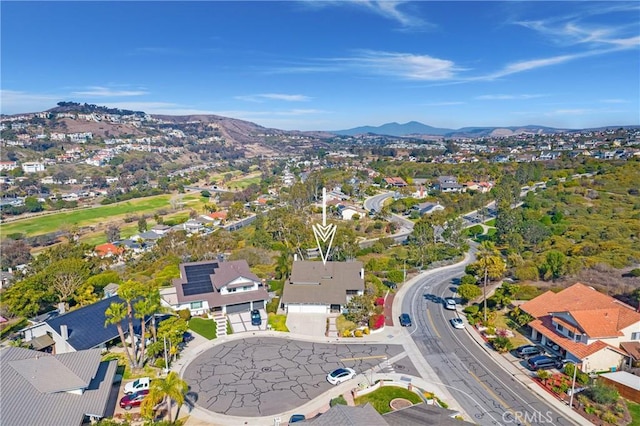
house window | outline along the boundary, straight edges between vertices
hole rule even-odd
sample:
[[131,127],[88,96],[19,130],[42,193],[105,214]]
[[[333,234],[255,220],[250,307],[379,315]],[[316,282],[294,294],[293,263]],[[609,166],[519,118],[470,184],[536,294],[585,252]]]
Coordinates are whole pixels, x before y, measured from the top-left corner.
[[569,330],[568,332],[568,336],[571,338],[574,338],[575,334],[574,336],[574,332]]
[[358,294],[358,290],[346,290],[346,295],[351,296],[356,295]]
[[557,330],[561,332],[564,331],[564,327],[560,324],[556,324]]
[[631,340],[640,340],[640,332],[634,332],[632,333],[631,334]]
[[203,304],[202,300],[197,302],[191,302],[190,307],[191,310],[200,309],[202,308]]

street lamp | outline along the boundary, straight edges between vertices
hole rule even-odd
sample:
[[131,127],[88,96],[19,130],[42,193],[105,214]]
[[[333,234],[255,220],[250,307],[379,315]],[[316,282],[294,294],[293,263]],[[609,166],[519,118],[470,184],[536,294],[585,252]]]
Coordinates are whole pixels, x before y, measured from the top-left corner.
[[577,373],[578,365],[576,362],[568,360],[572,363],[574,367],[571,391],[570,399],[569,404],[569,408],[574,409],[572,407],[573,399],[575,391],[575,385]]

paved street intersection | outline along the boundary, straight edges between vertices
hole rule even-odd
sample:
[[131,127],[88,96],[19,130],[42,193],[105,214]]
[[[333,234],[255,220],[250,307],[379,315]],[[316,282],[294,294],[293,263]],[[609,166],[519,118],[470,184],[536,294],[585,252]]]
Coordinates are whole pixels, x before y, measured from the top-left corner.
[[[403,353],[402,345],[361,343],[322,343],[293,340],[275,337],[257,337],[222,343],[203,352],[186,367],[183,377],[191,387],[189,395],[195,404],[209,411],[231,416],[256,417],[273,415],[295,409],[318,397],[332,387],[326,380],[327,373],[341,366],[351,367],[361,374],[374,366],[384,371],[419,376],[418,372],[407,356],[391,364],[387,359]],[[368,379],[362,375],[353,380],[354,387]]]

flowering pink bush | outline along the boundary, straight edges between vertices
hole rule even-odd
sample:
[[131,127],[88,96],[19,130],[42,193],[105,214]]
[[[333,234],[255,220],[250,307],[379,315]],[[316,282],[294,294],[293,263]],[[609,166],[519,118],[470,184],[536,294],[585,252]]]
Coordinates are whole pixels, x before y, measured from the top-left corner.
[[375,301],[375,305],[380,306],[384,306],[384,301],[385,301],[383,297],[377,297]]
[[373,329],[378,329],[383,327],[385,323],[385,318],[384,314],[379,314],[372,316],[370,319],[370,327]]

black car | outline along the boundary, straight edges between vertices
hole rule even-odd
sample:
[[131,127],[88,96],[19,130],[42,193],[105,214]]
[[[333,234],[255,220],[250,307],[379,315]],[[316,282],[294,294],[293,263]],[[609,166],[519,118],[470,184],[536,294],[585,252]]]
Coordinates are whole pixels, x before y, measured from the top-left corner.
[[532,357],[528,361],[528,366],[532,371],[536,371],[542,369],[562,368],[563,364],[563,360],[558,357],[552,357],[544,355]]
[[256,309],[255,309],[251,311],[251,324],[254,326],[260,326],[262,322],[260,311]]
[[188,332],[184,332],[183,335],[183,342],[186,343],[190,342],[190,341],[194,340],[194,337],[192,333]]
[[406,327],[413,325],[409,314],[407,313],[402,313],[399,318],[401,326]]

